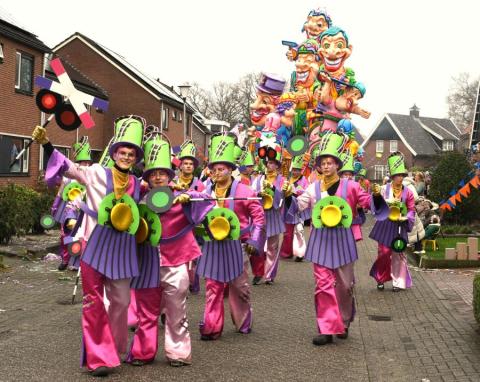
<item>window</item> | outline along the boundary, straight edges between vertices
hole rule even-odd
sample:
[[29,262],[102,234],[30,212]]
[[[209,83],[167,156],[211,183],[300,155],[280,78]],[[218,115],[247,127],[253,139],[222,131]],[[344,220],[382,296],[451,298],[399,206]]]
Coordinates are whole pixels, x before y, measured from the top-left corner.
[[172,110],[172,118],[173,120],[177,120],[177,114],[176,110]]
[[5,135],[0,135],[0,175],[24,174],[28,174],[29,152],[28,148],[20,159],[18,159],[10,168],[10,163],[14,160],[21,150],[27,146],[30,141],[30,139],[20,137]]
[[0,63],[3,63],[4,59],[4,50],[3,45],[4,44],[0,43]]
[[377,140],[376,143],[376,150],[377,154],[379,152],[383,152],[384,150],[384,141],[382,140]]
[[[40,170],[44,170],[47,168],[48,160],[48,159],[44,153],[43,147],[41,145],[40,154]],[[54,146],[55,149],[64,155],[68,158],[69,157],[70,149],[66,147]]]
[[442,150],[445,151],[453,151],[454,149],[454,142],[451,140],[444,140],[442,143]]
[[162,129],[167,130],[168,130],[168,125],[169,119],[168,117],[169,113],[169,109],[167,108],[163,108],[162,111],[162,126],[161,124]]
[[392,153],[398,151],[398,141],[396,140],[390,140],[390,153]]
[[374,166],[375,174],[375,180],[383,180],[383,179],[387,174],[387,166],[381,165],[376,165]]
[[32,56],[22,52],[16,52],[16,67],[15,88],[20,92],[27,94],[33,94],[32,90],[33,80],[33,64],[34,60]]
[[178,113],[178,121],[181,122],[183,120],[182,113]]

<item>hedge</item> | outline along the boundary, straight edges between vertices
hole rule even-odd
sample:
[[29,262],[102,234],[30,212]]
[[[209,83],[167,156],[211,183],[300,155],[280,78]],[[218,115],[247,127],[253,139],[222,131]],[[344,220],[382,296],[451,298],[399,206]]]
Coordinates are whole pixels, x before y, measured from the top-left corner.
[[480,274],[478,274],[474,277],[473,284],[473,301],[474,315],[477,322],[480,323]]
[[55,197],[54,193],[44,188],[37,191],[29,187],[10,183],[6,186],[0,187],[0,244],[8,244],[12,237],[24,235],[28,233],[41,233],[44,231],[40,224],[40,218],[43,214],[48,213]]

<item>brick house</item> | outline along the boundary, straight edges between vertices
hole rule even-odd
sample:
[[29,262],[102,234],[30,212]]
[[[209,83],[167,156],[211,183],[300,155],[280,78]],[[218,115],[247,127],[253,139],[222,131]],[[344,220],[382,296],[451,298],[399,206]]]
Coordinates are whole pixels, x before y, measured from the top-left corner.
[[[476,100],[475,107],[475,111],[474,116],[473,125],[470,132],[470,136],[468,148],[472,148],[472,145],[476,145],[480,143],[480,83],[479,83]],[[476,148],[477,153],[479,152],[478,148]]]
[[[53,51],[61,58],[71,62],[80,71],[101,85],[109,96],[109,110],[104,113],[104,119],[102,124],[98,126],[104,133],[104,145],[106,145],[113,134],[113,122],[117,117],[128,114],[136,114],[145,118],[148,124],[153,124],[159,127],[168,137],[173,147],[183,143],[184,136],[192,138],[199,151],[206,152],[209,130],[203,123],[203,119],[195,109],[187,102],[186,107],[186,121],[183,120],[184,106],[184,100],[173,88],[156,79],[151,78],[132,65],[121,55],[80,33],[76,32],[54,47]],[[184,121],[186,126],[184,131]]]
[[442,118],[420,117],[419,109],[415,104],[410,110],[409,115],[386,113],[361,145],[365,151],[365,157],[363,165],[367,168],[367,178],[377,181],[382,180],[388,173],[387,159],[391,152],[400,151],[404,154],[407,169],[414,167],[426,168],[434,165],[438,153],[457,150],[463,152],[464,148],[461,143],[462,133],[451,120]]
[[[0,87],[2,94],[0,101],[0,113],[2,120],[0,127],[0,186],[10,182],[34,187],[38,186],[38,181],[42,178],[44,165],[43,150],[39,145],[32,145],[18,161],[10,168],[11,161],[31,140],[31,133],[34,127],[42,123],[45,117],[38,109],[35,102],[35,92],[40,89],[34,87],[34,77],[40,74],[56,80],[55,76],[49,69],[48,55],[52,51],[37,36],[21,27],[13,18],[4,11],[0,11]],[[62,131],[53,120],[48,127],[48,134],[52,144],[68,155],[70,147],[78,135],[86,135],[85,128],[70,132]],[[64,62],[67,72],[73,80],[75,86],[90,94],[106,99],[106,94],[68,63]],[[99,150],[103,149],[103,140],[100,129],[88,134],[93,148]],[[93,115],[94,120],[98,123],[102,119],[102,115]]]

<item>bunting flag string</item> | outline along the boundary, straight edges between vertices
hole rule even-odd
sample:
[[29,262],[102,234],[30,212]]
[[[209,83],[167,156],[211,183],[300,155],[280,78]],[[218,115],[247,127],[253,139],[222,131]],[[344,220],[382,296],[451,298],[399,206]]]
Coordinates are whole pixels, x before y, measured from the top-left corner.
[[462,197],[464,201],[464,199],[468,198],[471,192],[473,187],[477,190],[480,186],[480,181],[479,177],[475,175],[473,171],[468,173],[468,178],[473,177],[467,181],[463,179],[459,182],[458,187],[453,189],[449,193],[450,197],[439,202],[440,209],[450,211],[455,208],[458,204],[462,202]]

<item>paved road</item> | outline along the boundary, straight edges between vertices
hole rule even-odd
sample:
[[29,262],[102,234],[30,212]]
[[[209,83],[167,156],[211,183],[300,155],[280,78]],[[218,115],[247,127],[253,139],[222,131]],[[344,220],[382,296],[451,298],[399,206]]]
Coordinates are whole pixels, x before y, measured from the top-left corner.
[[[193,366],[178,369],[168,367],[160,351],[154,364],[139,368],[123,364],[108,380],[113,381],[156,381],[160,380],[181,381],[376,381],[480,381],[480,335],[470,307],[459,292],[438,284],[443,278],[435,274],[412,269],[414,288],[406,292],[392,293],[390,284],[384,292],[378,292],[367,272],[376,254],[375,243],[366,238],[359,246],[360,258],[356,266],[357,288],[357,317],[351,328],[351,335],[347,341],[336,340],[334,344],[320,348],[313,346],[310,341],[316,333],[313,304],[313,278],[310,264],[281,261],[278,279],[273,286],[261,285],[253,288],[254,314],[254,331],[248,335],[241,335],[234,332],[231,322],[226,322],[224,334],[217,342],[200,342],[197,327],[203,308],[203,295],[189,297],[189,316],[193,342]],[[68,305],[73,285],[74,274],[55,272],[56,264],[24,261],[9,257],[5,263],[12,265],[11,272],[0,273],[0,381],[85,381],[94,379],[78,367],[80,344],[80,304]],[[67,275],[72,280],[62,280]]]

